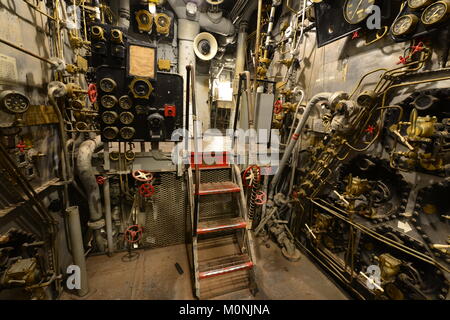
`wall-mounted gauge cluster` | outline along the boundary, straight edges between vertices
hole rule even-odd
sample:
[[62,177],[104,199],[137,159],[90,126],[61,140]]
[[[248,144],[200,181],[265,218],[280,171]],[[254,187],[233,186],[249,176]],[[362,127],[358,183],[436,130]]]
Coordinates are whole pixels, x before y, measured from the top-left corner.
[[[156,48],[131,38],[123,29],[106,25],[94,25],[90,27],[92,44],[92,55],[90,62],[95,71],[95,75],[98,91],[97,105],[99,109],[98,121],[103,141],[170,141],[172,132],[183,125],[183,82],[181,76],[174,74],[156,72]],[[120,46],[123,53],[119,57],[115,50]],[[158,16],[161,23],[169,23],[164,17]],[[103,48],[100,52],[95,50],[98,46]]]
[[450,15],[450,0],[442,0],[438,1],[432,0],[408,0],[407,4],[393,23],[391,27],[391,35],[395,41],[400,42],[427,35],[437,31],[445,25],[449,21]]
[[144,5],[137,4],[130,9],[134,12],[134,25],[136,32],[149,34],[149,35],[158,37],[162,39],[172,40],[174,31],[173,20],[173,14],[162,7],[156,8],[151,12],[149,11],[149,7]]
[[372,6],[376,6],[381,9],[381,29],[386,34],[388,28],[392,23],[399,9],[400,1],[366,0],[322,0],[314,3],[314,14],[316,22],[316,30],[318,47],[326,45],[341,38],[352,34],[353,32],[362,30],[367,34],[379,34],[380,30],[369,28],[367,23],[371,17],[375,12]]

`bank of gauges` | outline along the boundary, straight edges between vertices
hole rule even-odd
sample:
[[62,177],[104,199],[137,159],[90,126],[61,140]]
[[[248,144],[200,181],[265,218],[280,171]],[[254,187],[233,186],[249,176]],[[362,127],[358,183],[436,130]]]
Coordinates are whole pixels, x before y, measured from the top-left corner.
[[423,36],[431,32],[437,31],[443,24],[449,20],[450,14],[450,0],[442,0],[438,1],[430,0],[408,0],[407,6],[403,8],[402,12],[394,22],[391,27],[391,33],[395,40],[400,41],[405,41],[419,36]]

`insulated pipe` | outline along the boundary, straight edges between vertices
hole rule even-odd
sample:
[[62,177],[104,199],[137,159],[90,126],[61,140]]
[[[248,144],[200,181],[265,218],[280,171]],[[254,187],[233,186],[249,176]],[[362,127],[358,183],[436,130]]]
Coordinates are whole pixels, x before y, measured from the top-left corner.
[[298,124],[294,133],[290,138],[290,142],[285,150],[277,172],[271,182],[270,192],[269,199],[273,199],[275,188],[288,161],[291,156],[293,150],[297,143],[299,137],[304,127],[312,109],[318,102],[322,101],[326,101],[328,102],[332,94],[327,92],[323,93],[320,93],[311,98],[306,107],[299,123]]
[[97,147],[101,145],[100,136],[97,136],[95,140],[92,139],[84,141],[80,146],[77,158],[77,166],[80,179],[85,189],[88,201],[90,216],[89,226],[94,230],[94,234],[97,246],[100,251],[105,251],[103,240],[100,231],[104,224],[104,221],[102,224],[102,209],[100,192],[91,162],[94,151]]
[[80,220],[79,211],[77,206],[72,206],[67,209],[69,224],[70,237],[72,246],[72,252],[73,260],[74,264],[80,268],[80,288],[77,292],[80,297],[85,296],[89,291],[87,272],[84,251],[82,235]]
[[128,30],[130,26],[130,0],[120,0],[119,9],[119,26]]
[[110,256],[113,254],[114,250],[113,238],[112,229],[112,218],[111,209],[110,190],[109,179],[107,178],[106,177],[103,187],[104,202],[105,208],[106,231],[107,235],[108,255]]

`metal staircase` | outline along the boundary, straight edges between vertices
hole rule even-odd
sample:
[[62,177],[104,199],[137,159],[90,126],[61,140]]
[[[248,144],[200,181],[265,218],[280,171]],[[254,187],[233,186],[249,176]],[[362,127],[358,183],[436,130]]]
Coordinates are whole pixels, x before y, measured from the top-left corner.
[[[194,169],[189,169],[191,178],[193,171],[201,171],[199,188],[197,193],[193,192],[191,207],[193,214],[191,218],[192,225],[197,227],[192,229],[192,249],[195,295],[201,299],[205,299],[248,288],[253,293],[257,292],[254,277],[254,266],[252,249],[247,227],[246,205],[238,166],[225,165],[211,169],[205,166]],[[195,191],[196,187],[192,178],[191,191]],[[198,214],[194,210],[196,201],[198,201]]]
[[[247,211],[239,167],[226,162],[209,165],[196,161],[187,168],[188,186],[190,203],[188,233],[188,254],[191,264],[195,295],[198,299],[207,299],[248,288],[253,295],[257,291],[254,274],[253,247],[247,217]],[[192,158],[196,156],[203,160],[203,154],[197,152],[196,132],[194,128],[194,151]],[[193,117],[195,121],[195,96],[192,96]],[[215,158],[227,159],[226,153],[222,152],[220,157],[216,154]],[[190,82],[195,83],[191,72]]]

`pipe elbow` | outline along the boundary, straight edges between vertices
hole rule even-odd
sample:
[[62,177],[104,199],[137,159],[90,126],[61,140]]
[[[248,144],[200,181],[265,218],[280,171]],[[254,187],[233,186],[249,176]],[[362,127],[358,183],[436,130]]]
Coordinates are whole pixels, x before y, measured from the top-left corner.
[[199,24],[201,28],[209,32],[218,34],[224,36],[231,36],[235,35],[235,27],[231,21],[221,16],[215,17],[210,16],[208,13],[199,13]]

